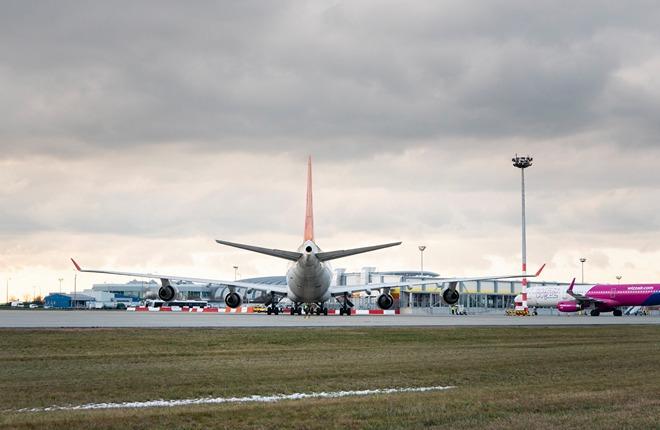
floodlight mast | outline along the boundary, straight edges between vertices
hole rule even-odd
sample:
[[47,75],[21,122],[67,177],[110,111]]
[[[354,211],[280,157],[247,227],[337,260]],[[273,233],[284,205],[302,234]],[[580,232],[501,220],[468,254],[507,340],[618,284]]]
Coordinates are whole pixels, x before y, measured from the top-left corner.
[[417,247],[419,248],[421,260],[420,267],[420,277],[423,277],[424,275],[423,262],[423,253],[427,246],[421,245]]
[[526,316],[529,312],[527,298],[527,279],[525,275],[527,270],[526,227],[525,196],[525,169],[532,166],[533,158],[530,156],[518,156],[517,153],[513,159],[512,157],[513,166],[521,170],[522,205],[522,272],[523,276],[522,283],[522,291],[521,291],[523,311]]

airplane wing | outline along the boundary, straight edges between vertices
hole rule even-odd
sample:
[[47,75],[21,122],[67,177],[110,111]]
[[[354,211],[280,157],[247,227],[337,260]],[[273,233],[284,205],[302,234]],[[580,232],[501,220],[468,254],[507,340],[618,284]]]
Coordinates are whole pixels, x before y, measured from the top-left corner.
[[203,284],[214,284],[230,286],[241,288],[252,289],[260,291],[273,292],[286,295],[288,292],[288,286],[284,285],[260,284],[258,283],[220,280],[214,279],[198,278],[150,273],[140,273],[117,271],[102,270],[96,269],[83,269],[73,258],[71,259],[77,271],[87,273],[96,273],[135,277],[156,279],[174,281],[184,281]]
[[545,263],[534,275],[502,275],[475,277],[451,278],[438,278],[400,282],[384,283],[377,283],[357,285],[341,286],[331,287],[330,292],[332,296],[341,295],[347,293],[361,292],[384,289],[429,285],[457,284],[459,282],[507,279],[521,278],[525,277],[530,278],[534,278],[539,276],[545,267]]
[[566,292],[569,295],[576,299],[578,301],[590,301],[590,299],[583,295],[578,293],[575,293],[573,290],[575,284],[576,278],[573,278]]
[[574,292],[573,289],[576,279],[574,278],[566,292],[569,295],[575,299],[578,303],[583,304],[599,304],[607,306],[615,307],[619,305],[617,302],[612,300],[595,298],[586,296],[582,294]]

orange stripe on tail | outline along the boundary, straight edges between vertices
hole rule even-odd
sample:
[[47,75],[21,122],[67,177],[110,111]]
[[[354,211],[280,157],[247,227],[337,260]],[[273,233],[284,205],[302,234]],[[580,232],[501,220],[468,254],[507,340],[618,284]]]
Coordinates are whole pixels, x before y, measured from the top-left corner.
[[313,208],[312,185],[312,160],[310,155],[308,162],[307,184],[306,205],[305,225],[304,236],[304,240],[314,240],[314,225]]

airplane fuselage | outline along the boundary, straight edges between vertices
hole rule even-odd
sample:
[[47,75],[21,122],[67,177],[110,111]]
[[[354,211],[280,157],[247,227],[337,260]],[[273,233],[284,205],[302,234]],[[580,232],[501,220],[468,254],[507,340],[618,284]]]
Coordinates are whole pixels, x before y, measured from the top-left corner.
[[[636,284],[616,285],[575,285],[573,292],[590,299],[597,300],[600,304],[595,307],[605,311],[624,306],[651,306],[660,305],[660,284]],[[528,306],[535,307],[556,307],[561,303],[570,303],[576,299],[567,292],[566,286],[536,286],[528,290]]]
[[[568,294],[566,286],[547,285],[545,286],[536,286],[527,289],[528,302],[528,306],[533,307],[556,307],[559,302],[573,300],[573,297]],[[585,295],[593,285],[576,285],[574,288],[575,293]]]
[[302,257],[291,265],[287,272],[287,283],[289,291],[287,297],[292,301],[298,303],[321,303],[330,300],[330,288],[332,280],[332,271],[329,264],[321,261],[316,257],[316,253],[320,251],[319,247],[311,240],[307,240],[300,247],[298,251],[302,253]]

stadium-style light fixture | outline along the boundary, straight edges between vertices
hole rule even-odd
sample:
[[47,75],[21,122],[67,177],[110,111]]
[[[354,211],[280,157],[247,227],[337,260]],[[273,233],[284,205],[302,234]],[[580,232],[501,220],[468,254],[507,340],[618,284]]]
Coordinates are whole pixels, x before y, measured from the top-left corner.
[[587,260],[587,259],[583,257],[578,260],[582,263],[581,264],[581,283],[584,284],[584,264]]
[[423,245],[419,245],[418,248],[420,252],[420,256],[421,260],[420,265],[420,277],[423,277],[423,253],[426,248],[427,247]]
[[[526,226],[525,203],[525,174],[524,176],[525,169],[532,166],[533,158],[530,156],[519,156],[517,154],[512,158],[513,166],[521,170],[522,198],[522,272],[523,276],[526,275],[527,266],[526,245]],[[526,277],[523,277],[522,282],[522,291],[521,291],[523,311],[526,316],[528,314],[527,295],[527,281]]]

